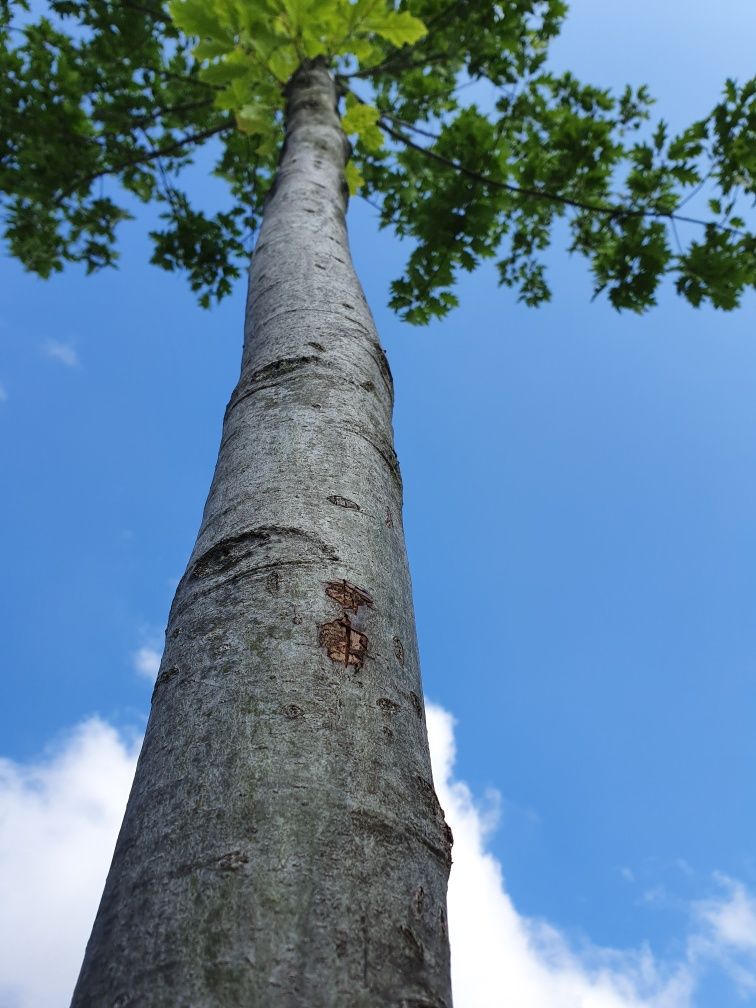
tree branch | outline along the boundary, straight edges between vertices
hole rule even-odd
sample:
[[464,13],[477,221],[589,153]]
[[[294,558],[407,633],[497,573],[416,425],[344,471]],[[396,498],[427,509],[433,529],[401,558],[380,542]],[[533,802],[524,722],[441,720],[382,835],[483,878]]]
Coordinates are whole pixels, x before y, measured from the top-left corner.
[[356,71],[352,73],[339,75],[344,79],[369,79],[389,67],[405,70],[411,70],[433,64],[448,59],[448,53],[431,53],[421,60],[414,61],[409,58],[415,53],[415,48],[409,48],[406,53],[402,50],[398,53],[393,54],[375,66]]
[[[647,217],[689,223],[704,226],[711,225],[722,231],[743,236],[745,232],[728,226],[680,215],[670,211],[655,209],[635,209],[614,205],[592,204],[543,189],[523,187],[490,178],[413,141],[403,133],[395,129],[387,122],[386,117],[395,118],[388,113],[384,113],[379,120],[380,125],[394,138],[408,147],[478,183],[487,187],[535,199],[543,199],[589,212],[601,214],[611,218],[636,217]],[[434,137],[427,131],[420,131],[424,135]]]
[[145,116],[132,120],[130,124],[133,128],[141,128],[148,127],[166,117],[184,112],[206,107],[212,104],[212,99],[203,99],[174,106],[162,107],[149,116]]
[[146,7],[128,0],[118,0],[118,5],[126,9],[145,14],[157,21],[170,26],[174,25],[172,19],[161,11]]
[[227,120],[220,124],[187,136],[163,147],[155,148],[138,156],[126,160],[116,165],[109,166],[76,180],[56,201],[56,205],[60,205],[62,201],[81,187],[89,184],[98,178],[109,175],[115,174],[126,168],[141,164],[147,163],[173,153],[189,145],[198,143],[231,128],[234,124],[232,120]]
[[157,76],[159,76],[168,80],[173,80],[185,84],[190,84],[204,89],[213,93],[220,90],[220,86],[212,85],[196,77],[182,75],[171,72],[161,67],[156,70],[151,70],[147,71]]

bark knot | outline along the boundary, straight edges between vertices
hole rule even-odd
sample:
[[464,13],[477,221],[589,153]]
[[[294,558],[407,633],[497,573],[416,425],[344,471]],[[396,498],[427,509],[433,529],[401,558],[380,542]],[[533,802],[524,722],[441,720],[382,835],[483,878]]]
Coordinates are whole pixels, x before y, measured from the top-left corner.
[[176,664],[163,669],[159,674],[157,678],[153,690],[152,697],[153,701],[159,688],[164,685],[180,673],[180,668]]
[[353,501],[340,495],[332,495],[327,497],[327,500],[335,506],[341,507],[346,509],[359,511],[361,510],[359,505]]
[[386,697],[380,697],[376,702],[380,709],[388,716],[394,715],[400,708],[400,704]]
[[426,899],[426,895],[422,886],[416,890],[413,899],[413,907],[416,917],[422,917]]
[[400,925],[399,930],[405,942],[407,950],[411,957],[416,959],[421,963],[425,958],[425,951],[423,943],[415,934],[410,927]]
[[217,859],[217,867],[222,871],[236,871],[244,865],[248,863],[249,859],[247,854],[237,849],[226,853]]
[[403,645],[401,639],[397,636],[393,636],[393,648],[396,659],[399,661],[400,665],[404,666],[404,658],[405,654]]

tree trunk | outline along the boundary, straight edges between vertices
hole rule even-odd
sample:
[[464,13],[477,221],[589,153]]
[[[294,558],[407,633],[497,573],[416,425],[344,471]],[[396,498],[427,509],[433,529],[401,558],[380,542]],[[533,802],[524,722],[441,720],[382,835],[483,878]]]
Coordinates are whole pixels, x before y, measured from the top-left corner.
[[338,119],[333,81],[322,63],[302,66],[288,87],[287,140],[252,262],[241,377],[226,410],[220,454],[196,545],[172,606],[149,724],[119,840],[73,1000],[75,1008],[240,1008],[343,1008],[440,1008],[451,1003],[445,902],[451,838],[432,785],[401,512],[401,486],[391,429],[392,379],[347,248],[343,170],[348,147]]

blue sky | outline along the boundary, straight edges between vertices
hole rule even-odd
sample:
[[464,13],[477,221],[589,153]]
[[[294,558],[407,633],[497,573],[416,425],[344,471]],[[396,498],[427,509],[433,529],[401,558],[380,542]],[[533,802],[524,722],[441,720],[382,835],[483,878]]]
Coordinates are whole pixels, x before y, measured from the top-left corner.
[[[540,963],[572,964],[520,989],[519,1008],[725,1008],[756,1004],[756,619],[756,298],[731,315],[689,308],[665,288],[658,309],[643,317],[619,316],[602,301],[591,303],[588,270],[556,248],[550,258],[555,299],[539,311],[520,307],[487,268],[462,281],[460,310],[427,330],[407,329],[386,311],[387,284],[401,269],[402,249],[388,233],[376,233],[372,209],[356,199],[349,213],[354,257],[388,351],[397,387],[396,435],[405,484],[405,511],[426,694],[454,717],[457,760],[443,791],[462,821],[470,866],[500,865],[505,882],[488,879],[479,898],[513,928],[491,928],[490,961],[527,933]],[[50,815],[67,815],[57,767],[90,764],[95,741],[115,778],[123,782],[150,702],[149,665],[195,536],[217,449],[222,414],[238,370],[244,289],[209,314],[197,308],[184,280],[147,266],[146,216],[124,228],[121,270],[87,279],[74,270],[43,284],[6,259],[0,315],[0,422],[5,628],[0,648],[5,694],[0,723],[0,813],[20,824],[31,797]],[[600,84],[647,83],[674,129],[709,110],[726,75],[743,80],[754,72],[756,13],[752,0],[722,0],[716,10],[699,0],[613,4],[576,0],[552,61]],[[34,885],[9,875],[8,837],[0,847],[0,891],[33,905]],[[508,979],[493,972],[487,996],[458,988],[458,1008],[499,1005]],[[450,722],[440,710],[434,717],[443,759],[451,753]],[[24,1008],[65,1002],[29,988],[15,1003]],[[484,904],[458,901],[469,933]],[[0,954],[0,992],[21,982]],[[608,994],[595,986],[599,959],[615,978]],[[564,945],[557,951],[533,922],[552,928]],[[7,899],[0,937],[14,930]],[[89,736],[70,733],[95,714]]]

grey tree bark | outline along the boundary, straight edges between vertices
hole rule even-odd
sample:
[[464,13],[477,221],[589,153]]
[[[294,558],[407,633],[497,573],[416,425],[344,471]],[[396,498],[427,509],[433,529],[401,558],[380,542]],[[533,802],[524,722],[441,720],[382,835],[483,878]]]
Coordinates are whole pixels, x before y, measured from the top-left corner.
[[348,148],[337,114],[334,85],[324,65],[303,66],[289,85],[286,144],[251,266],[242,372],[226,411],[219,457],[197,542],[172,606],[152,710],[128,807],[72,1004],[77,1008],[182,1008],[254,1006],[261,1008],[440,1008],[451,1004],[445,901],[452,840],[432,784],[401,511],[402,493],[391,428],[392,378],[347,247],[343,170]]

